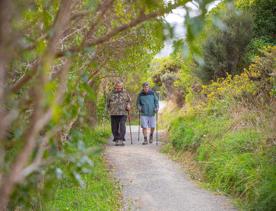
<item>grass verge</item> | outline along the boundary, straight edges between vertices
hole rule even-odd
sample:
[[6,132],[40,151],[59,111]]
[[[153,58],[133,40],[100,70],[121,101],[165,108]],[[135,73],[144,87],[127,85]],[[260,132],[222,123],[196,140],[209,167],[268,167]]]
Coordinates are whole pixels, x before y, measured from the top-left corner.
[[70,174],[74,174],[74,176],[61,179],[56,185],[53,199],[47,203],[45,210],[78,210],[87,211],[94,210],[107,211],[112,210],[116,211],[121,209],[121,196],[119,184],[114,181],[111,176],[107,165],[104,160],[102,152],[103,150],[103,146],[110,135],[109,131],[102,128],[98,128],[94,130],[85,127],[82,131],[73,131],[71,143],[65,147],[66,152],[73,153],[77,151],[77,148],[92,148],[93,150],[88,156],[87,161],[91,163],[76,175],[76,170],[72,170],[71,163],[69,162],[61,164],[59,167],[62,171],[66,171]]
[[[170,122],[169,127],[169,143],[163,150],[171,155],[175,159],[183,163],[185,167],[191,175],[191,177],[199,180],[203,179],[207,187],[213,190],[231,195],[235,199],[242,210],[264,210],[268,211],[276,210],[276,180],[275,155],[276,153],[275,146],[268,145],[265,133],[253,127],[237,127],[237,124],[242,124],[234,121],[231,117],[228,112],[215,113],[203,111],[199,113],[186,113],[179,116],[179,111]],[[171,117],[174,114],[170,113]]]

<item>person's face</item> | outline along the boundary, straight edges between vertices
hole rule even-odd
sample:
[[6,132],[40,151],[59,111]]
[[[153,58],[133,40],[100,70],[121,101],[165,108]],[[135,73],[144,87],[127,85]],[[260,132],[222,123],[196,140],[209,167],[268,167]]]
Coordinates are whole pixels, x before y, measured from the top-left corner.
[[144,86],[143,89],[146,94],[149,90],[149,86]]
[[123,85],[121,84],[116,84],[115,87],[115,89],[117,92],[122,91],[123,87]]

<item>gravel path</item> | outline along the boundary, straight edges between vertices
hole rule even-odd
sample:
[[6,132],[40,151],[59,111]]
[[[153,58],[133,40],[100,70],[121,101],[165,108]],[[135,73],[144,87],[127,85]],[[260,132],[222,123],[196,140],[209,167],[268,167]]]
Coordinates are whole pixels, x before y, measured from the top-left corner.
[[235,210],[227,198],[223,196],[215,194],[206,190],[201,189],[186,176],[183,170],[178,164],[172,161],[165,155],[159,152],[159,147],[154,144],[144,146],[137,142],[138,126],[132,126],[134,144],[130,144],[129,132],[127,135],[127,141],[126,146],[114,146],[111,142],[107,147],[105,154],[109,164],[111,165],[115,178],[117,178],[122,186],[123,194],[124,210],[162,211],[212,211]]

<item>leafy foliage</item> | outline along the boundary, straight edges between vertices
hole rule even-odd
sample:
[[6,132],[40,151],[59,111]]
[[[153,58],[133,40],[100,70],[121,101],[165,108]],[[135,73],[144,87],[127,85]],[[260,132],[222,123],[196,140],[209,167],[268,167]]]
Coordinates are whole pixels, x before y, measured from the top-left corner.
[[204,66],[199,66],[198,73],[199,77],[206,81],[214,80],[221,77],[226,77],[228,73],[234,75],[241,72],[243,67],[243,61],[242,59],[245,52],[246,48],[250,41],[252,32],[252,20],[249,14],[238,13],[234,11],[228,11],[222,20],[225,25],[226,29],[222,31],[215,30],[213,33],[208,34],[208,37],[203,47],[203,52]]
[[179,78],[178,74],[181,68],[181,65],[180,58],[173,59],[172,57],[166,57],[168,58],[156,59],[152,61],[150,69],[152,77],[152,80],[156,87],[161,87],[163,88],[162,93],[168,100],[171,100],[176,103],[179,107],[183,105],[183,94],[182,89],[178,88],[176,84]]
[[[25,210],[29,209],[42,210],[47,208],[47,210],[58,209],[66,210],[67,209],[84,208],[84,207],[96,209],[103,207],[112,207],[119,210],[119,189],[109,177],[107,168],[101,155],[102,146],[110,135],[110,131],[104,128],[91,129],[87,127],[83,127],[72,130],[64,147],[59,151],[52,142],[47,156],[51,156],[55,155],[59,158],[51,161],[46,168],[31,175],[30,179],[19,185],[18,190],[13,196],[12,201],[10,205],[10,209],[20,208]],[[90,197],[92,192],[96,197]]]
[[275,44],[276,25],[275,8],[275,1],[273,0],[237,0],[239,1],[235,1],[236,5],[244,10],[247,10],[253,15],[254,19],[254,36],[257,37],[265,37],[271,42]]

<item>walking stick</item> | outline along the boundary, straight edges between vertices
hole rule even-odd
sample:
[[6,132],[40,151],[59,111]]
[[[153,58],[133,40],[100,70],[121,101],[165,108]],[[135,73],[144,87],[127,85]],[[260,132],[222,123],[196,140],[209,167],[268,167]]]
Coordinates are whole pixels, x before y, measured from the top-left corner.
[[131,144],[133,144],[132,139],[132,134],[131,127],[130,114],[128,110],[128,116],[129,124],[130,134],[131,140]]
[[156,113],[156,145],[158,145],[158,110]]
[[139,143],[140,135],[140,123],[141,125],[140,118],[140,109],[139,111],[139,119],[138,132],[138,141]]

